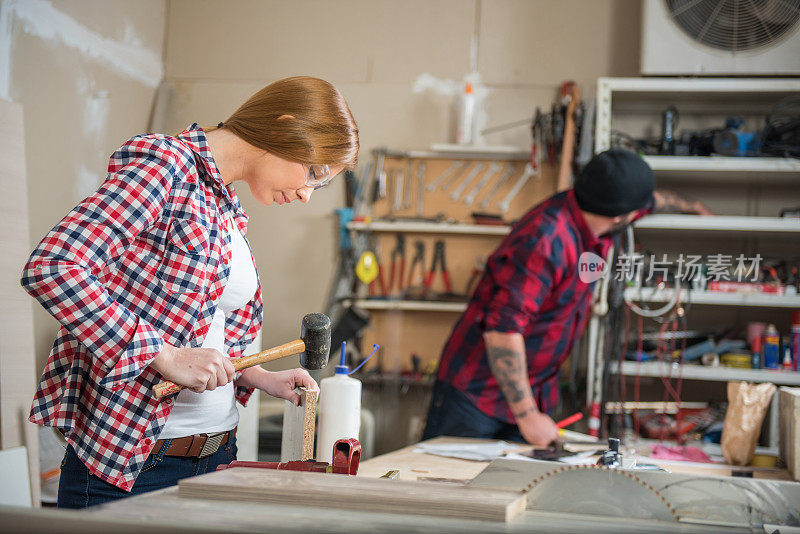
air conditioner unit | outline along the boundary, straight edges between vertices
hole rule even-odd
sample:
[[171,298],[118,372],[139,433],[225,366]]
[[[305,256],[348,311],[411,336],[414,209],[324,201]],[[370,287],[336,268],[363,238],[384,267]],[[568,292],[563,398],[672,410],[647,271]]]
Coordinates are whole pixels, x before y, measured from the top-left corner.
[[800,75],[800,0],[643,0],[643,15],[641,72],[645,75]]

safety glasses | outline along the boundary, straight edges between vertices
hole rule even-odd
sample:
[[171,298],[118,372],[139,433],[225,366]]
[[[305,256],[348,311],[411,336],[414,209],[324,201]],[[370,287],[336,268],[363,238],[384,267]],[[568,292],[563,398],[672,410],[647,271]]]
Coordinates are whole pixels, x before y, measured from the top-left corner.
[[306,165],[307,170],[307,174],[305,182],[306,186],[312,187],[316,190],[325,186],[332,180],[333,176],[328,165]]

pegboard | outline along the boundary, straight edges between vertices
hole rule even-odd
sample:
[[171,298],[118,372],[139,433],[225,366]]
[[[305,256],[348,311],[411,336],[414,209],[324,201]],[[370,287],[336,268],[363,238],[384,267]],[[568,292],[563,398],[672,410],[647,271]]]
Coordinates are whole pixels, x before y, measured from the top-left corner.
[[[528,158],[495,160],[490,158],[451,159],[386,156],[383,166],[387,178],[384,198],[376,199],[369,211],[372,220],[405,220],[416,217],[433,218],[464,224],[475,224],[471,213],[480,212],[501,215],[507,224],[516,220],[555,191],[557,168],[546,164],[542,165],[539,173],[529,179],[509,203],[507,212],[502,213],[498,206],[507,196],[523,173]],[[379,367],[382,373],[391,374],[412,371],[412,355],[419,357],[420,371],[435,370],[443,347],[461,313],[450,311],[427,311],[370,310],[370,324],[365,331],[363,346],[370,347],[374,342],[382,346],[379,356],[368,363],[367,368]],[[463,295],[462,303],[468,301],[467,285],[478,263],[483,263],[504,239],[503,235],[401,232],[405,237],[405,268],[403,284],[411,283],[407,296],[397,289],[397,279],[388,298],[395,300],[418,300],[422,292],[420,270],[409,272],[418,241],[425,245],[424,275],[431,269],[435,241],[445,241],[445,257],[454,293]],[[372,232],[370,249],[376,254],[387,286],[390,278],[392,251],[397,247],[397,232]],[[428,298],[435,301],[445,289],[441,275],[437,269]],[[491,201],[485,209],[480,203],[494,190],[509,167],[513,171],[492,196]],[[442,182],[441,176],[453,166],[455,161],[459,169]],[[483,180],[483,186],[475,193],[471,204],[464,201]],[[357,297],[364,298],[369,296],[368,288],[361,285]],[[421,211],[418,202],[421,189],[423,193]],[[434,191],[427,189],[431,183],[438,183]],[[380,291],[377,281],[372,285],[379,295]],[[397,194],[397,185],[401,183],[401,193]],[[472,174],[479,165],[481,170]],[[487,176],[490,167],[493,172]]]

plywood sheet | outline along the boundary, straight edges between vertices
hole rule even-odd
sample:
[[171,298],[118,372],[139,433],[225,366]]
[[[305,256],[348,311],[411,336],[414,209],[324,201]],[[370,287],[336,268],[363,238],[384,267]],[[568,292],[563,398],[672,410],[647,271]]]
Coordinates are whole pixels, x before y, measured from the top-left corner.
[[411,482],[340,475],[247,468],[233,468],[179,481],[179,496],[184,497],[294,505],[299,503],[330,508],[375,512],[421,515],[491,521],[509,521],[525,509],[525,497],[516,492],[475,488],[428,482]]
[[780,458],[785,464],[793,479],[800,480],[800,388],[781,387],[779,395]]
[[2,251],[0,258],[0,449],[22,446],[27,447],[33,503],[37,506],[40,499],[38,437],[36,426],[28,421],[27,417],[35,390],[36,380],[33,329],[33,301],[19,284],[22,269],[30,253],[24,136],[22,106],[0,99],[0,184],[3,194],[0,198],[0,226],[3,230]]

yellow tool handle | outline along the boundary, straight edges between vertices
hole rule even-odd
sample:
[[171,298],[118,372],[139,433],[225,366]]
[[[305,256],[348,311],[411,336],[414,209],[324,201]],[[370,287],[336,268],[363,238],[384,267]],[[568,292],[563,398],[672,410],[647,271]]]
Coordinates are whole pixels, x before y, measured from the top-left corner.
[[[303,341],[299,339],[279,346],[274,347],[253,355],[239,358],[232,361],[236,372],[241,370],[257,365],[288,356],[301,353],[305,351],[305,345]],[[186,387],[168,381],[164,381],[154,386],[153,391],[156,398],[161,398],[178,392]]]

